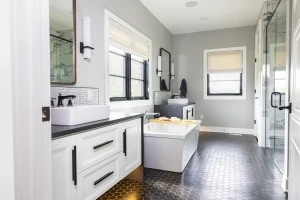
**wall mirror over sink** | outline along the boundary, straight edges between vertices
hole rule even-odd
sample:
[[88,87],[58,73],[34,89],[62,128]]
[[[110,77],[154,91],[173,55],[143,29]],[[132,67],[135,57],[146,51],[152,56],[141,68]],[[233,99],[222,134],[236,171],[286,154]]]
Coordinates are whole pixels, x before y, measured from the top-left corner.
[[50,28],[50,79],[52,84],[76,84],[76,20],[76,0],[49,0]]
[[171,53],[166,50],[162,48],[160,48],[160,55],[158,59],[158,66],[157,73],[160,78],[160,90],[165,91],[170,91],[171,83],[171,76],[170,72],[171,68]]

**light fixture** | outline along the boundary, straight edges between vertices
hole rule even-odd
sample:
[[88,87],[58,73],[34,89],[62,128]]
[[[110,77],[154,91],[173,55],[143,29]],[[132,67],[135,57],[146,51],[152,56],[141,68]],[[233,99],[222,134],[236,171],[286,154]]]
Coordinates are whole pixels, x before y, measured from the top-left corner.
[[198,2],[194,1],[190,1],[186,3],[185,6],[188,7],[196,7],[198,4]]
[[162,75],[161,64],[162,57],[160,56],[158,56],[158,66],[156,72],[159,77],[163,76]]
[[84,59],[91,59],[91,51],[95,49],[92,47],[91,46],[91,30],[90,21],[90,17],[83,17],[83,42],[80,42],[80,53],[84,54]]
[[171,65],[171,79],[174,80],[175,74],[175,66],[173,62]]

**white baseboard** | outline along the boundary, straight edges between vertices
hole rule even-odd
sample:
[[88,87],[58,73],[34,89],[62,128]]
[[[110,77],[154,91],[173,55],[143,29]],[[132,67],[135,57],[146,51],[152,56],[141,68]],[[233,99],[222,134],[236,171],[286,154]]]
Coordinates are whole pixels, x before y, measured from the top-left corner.
[[220,132],[225,133],[242,134],[247,134],[254,135],[254,129],[246,129],[236,128],[222,127],[218,127],[204,126],[200,126],[200,131],[209,132]]

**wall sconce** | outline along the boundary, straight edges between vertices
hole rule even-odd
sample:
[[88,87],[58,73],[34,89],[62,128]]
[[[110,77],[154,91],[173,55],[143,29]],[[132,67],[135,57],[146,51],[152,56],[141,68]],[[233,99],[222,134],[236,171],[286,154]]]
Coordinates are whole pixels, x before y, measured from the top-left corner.
[[90,21],[90,17],[83,17],[83,42],[80,42],[80,53],[82,53],[84,57],[84,59],[91,59],[91,51],[95,49],[92,47],[91,46],[91,30]]
[[163,63],[161,63],[162,57],[160,56],[158,56],[158,69],[157,67],[156,72],[160,78],[162,75],[162,69],[160,68],[162,68],[161,64]]
[[175,67],[174,63],[171,63],[171,79],[174,80],[175,74]]

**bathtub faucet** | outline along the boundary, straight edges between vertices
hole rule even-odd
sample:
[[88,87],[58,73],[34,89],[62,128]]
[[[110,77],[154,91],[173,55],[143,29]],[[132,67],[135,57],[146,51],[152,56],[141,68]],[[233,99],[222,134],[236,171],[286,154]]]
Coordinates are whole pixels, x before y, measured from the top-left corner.
[[156,118],[160,116],[160,113],[148,113],[148,111],[146,111],[144,115],[144,124],[148,123],[148,116],[153,116],[153,118]]

